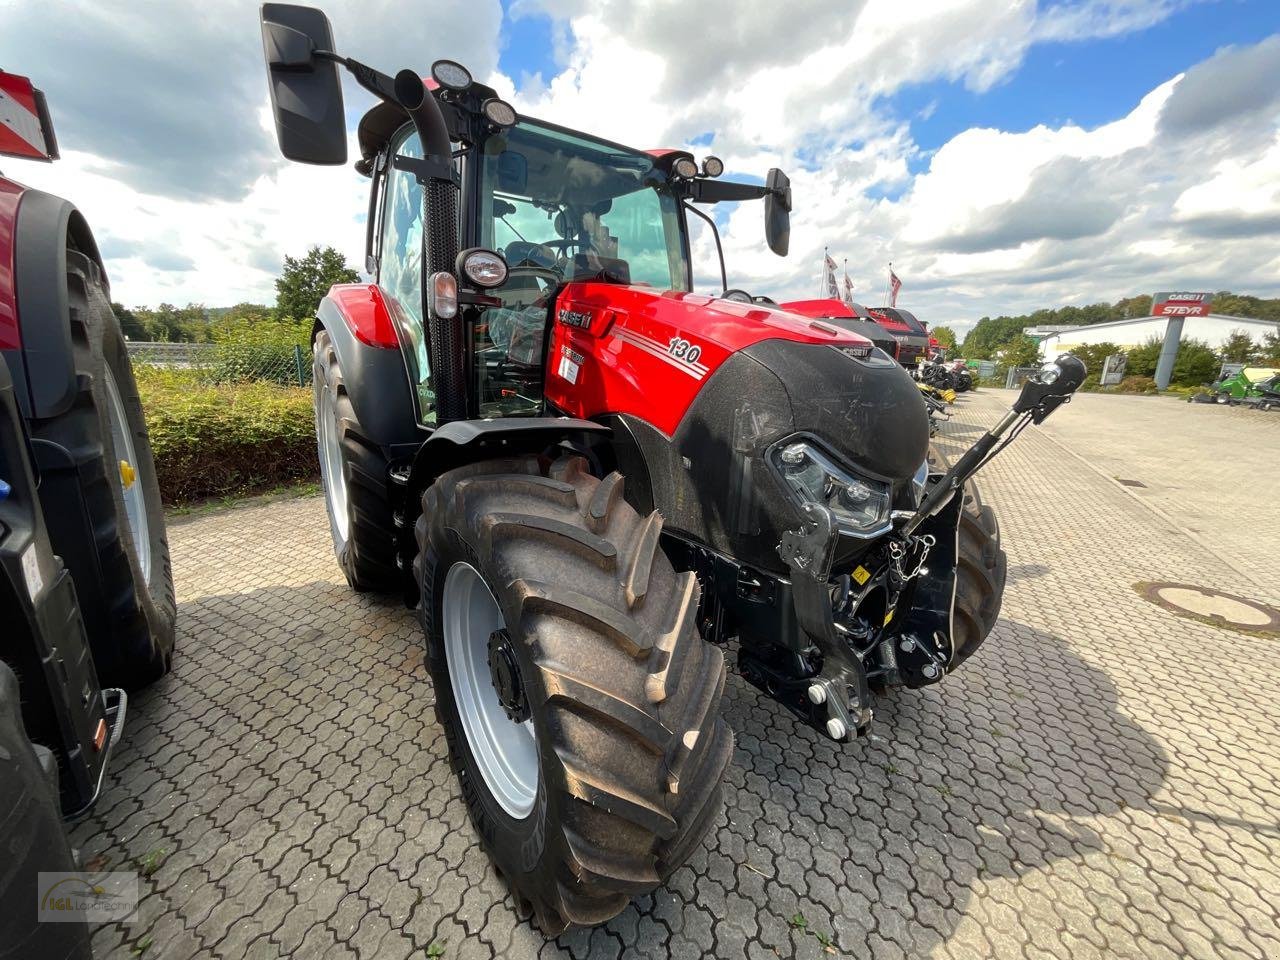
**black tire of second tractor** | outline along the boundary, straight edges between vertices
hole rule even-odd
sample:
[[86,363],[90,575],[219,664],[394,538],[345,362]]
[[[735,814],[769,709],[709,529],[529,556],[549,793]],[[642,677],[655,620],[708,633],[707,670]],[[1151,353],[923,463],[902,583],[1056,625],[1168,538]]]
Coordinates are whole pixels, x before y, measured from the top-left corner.
[[[97,263],[75,249],[66,254],[70,333],[77,386],[73,404],[64,414],[31,422],[32,438],[57,451],[56,458],[42,452],[41,499],[53,549],[64,561],[72,576],[101,685],[137,690],[148,685],[170,670],[175,642],[176,602],[160,491],[138,391],[125,344]],[[109,418],[108,369],[117,386],[136,457],[134,482],[141,486],[150,542],[151,575],[145,579],[127,520],[120,463],[123,458],[113,443]]]
[[[991,507],[983,504],[976,481],[970,480],[965,486],[958,535],[958,556],[952,639],[954,652],[950,669],[954,670],[974,653],[988,636],[998,620],[1007,578],[1007,557],[1000,545],[1000,532],[997,518]],[[947,458],[932,446],[928,457],[934,469],[945,470],[949,465]]]
[[[693,573],[675,573],[659,545],[661,515],[640,516],[623,499],[623,477],[615,473],[600,481],[588,474],[586,461],[577,456],[559,458],[543,472],[536,457],[476,464],[446,473],[425,492],[415,530],[419,551],[414,567],[422,591],[419,612],[426,635],[428,664],[454,770],[482,844],[518,900],[548,936],[610,920],[635,897],[662,884],[700,843],[721,807],[722,778],[733,751],[733,735],[718,713],[726,678],[723,654],[696,632],[699,588]],[[538,746],[540,774],[534,809],[522,820],[513,819],[496,802],[476,764],[454,698],[443,634],[443,590],[448,571],[459,562],[476,566],[501,608],[522,672]]]
[[[329,332],[320,330],[313,343],[313,391],[328,390],[336,413],[341,463],[347,491],[347,535],[343,537],[332,515],[330,521],[335,555],[351,588],[361,592],[400,592],[408,580],[397,564],[393,511],[389,501],[388,462],[378,445],[366,437],[356,416]],[[316,416],[320,417],[320,406],[316,403]],[[317,438],[322,435],[317,422]]]

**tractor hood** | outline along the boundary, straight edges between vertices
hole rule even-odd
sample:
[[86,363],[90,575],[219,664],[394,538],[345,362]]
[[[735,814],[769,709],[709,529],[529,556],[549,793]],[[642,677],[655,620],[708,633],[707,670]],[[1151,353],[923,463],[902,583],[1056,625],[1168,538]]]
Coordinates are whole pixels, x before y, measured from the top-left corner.
[[917,387],[904,369],[860,336],[784,311],[685,293],[657,292],[645,287],[587,282],[569,285],[557,300],[547,366],[546,395],[551,404],[570,415],[604,421],[614,427],[620,449],[635,449],[618,467],[628,475],[646,471],[654,502],[673,532],[679,531],[768,571],[782,568],[776,550],[782,530],[796,527],[802,517],[768,460],[772,446],[801,434],[855,473],[892,484],[895,503],[909,509],[912,479],[928,454],[928,414]]
[[[572,353],[550,358],[547,397],[570,412],[586,416],[600,409],[617,409],[621,401],[644,411],[647,420],[670,436],[707,379],[732,356],[756,344],[774,340],[864,351],[872,349],[870,340],[830,324],[774,308],[679,291],[658,291],[648,286],[598,282],[574,282],[565,287],[555,301],[552,350],[567,349]],[[559,375],[562,356],[568,356],[583,375],[566,382]],[[609,375],[592,376],[595,362]],[[571,358],[586,357],[586,365]]]
[[822,321],[776,307],[742,302],[681,291],[657,291],[645,285],[626,285],[611,283],[571,283],[564,291],[560,300],[571,300],[593,309],[623,312],[641,324],[646,322],[696,332],[704,342],[713,344],[730,353],[766,339],[779,338],[798,342],[848,345],[869,344],[865,338]]

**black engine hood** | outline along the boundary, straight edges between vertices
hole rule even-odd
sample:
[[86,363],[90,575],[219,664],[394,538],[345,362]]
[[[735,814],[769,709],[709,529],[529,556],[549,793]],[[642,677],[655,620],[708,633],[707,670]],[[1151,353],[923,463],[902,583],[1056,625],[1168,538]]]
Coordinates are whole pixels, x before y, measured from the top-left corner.
[[794,432],[809,433],[823,441],[834,453],[861,472],[888,481],[902,481],[911,478],[927,454],[929,438],[928,412],[917,386],[904,369],[880,352],[865,360],[855,359],[836,347],[770,339],[755,345],[742,352],[778,377],[790,403]]
[[918,388],[904,369],[878,350],[867,360],[855,359],[833,346],[770,339],[734,354],[708,378],[671,438],[634,417],[607,418],[614,429],[620,471],[640,481],[637,490],[653,493],[635,503],[640,510],[660,509],[668,529],[754,567],[786,576],[786,569],[776,552],[781,533],[798,525],[801,515],[765,457],[772,444],[798,433],[808,434],[856,472],[889,481],[902,492],[928,454],[928,414]]

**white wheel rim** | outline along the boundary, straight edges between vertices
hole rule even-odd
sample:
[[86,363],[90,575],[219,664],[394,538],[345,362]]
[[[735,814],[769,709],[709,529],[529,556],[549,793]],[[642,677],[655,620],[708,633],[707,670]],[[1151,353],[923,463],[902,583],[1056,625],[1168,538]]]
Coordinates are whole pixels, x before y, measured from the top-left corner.
[[132,434],[122,398],[110,367],[104,364],[109,426],[117,463],[113,466],[120,483],[125,510],[125,517],[145,586],[149,588],[152,561],[148,519],[142,480],[140,473],[142,467],[136,454]]
[[510,719],[503,709],[491,679],[489,663],[489,636],[506,625],[495,598],[477,570],[468,563],[456,563],[446,575],[442,602],[444,642],[450,681],[461,722],[473,757],[491,794],[511,817],[523,820],[533,808],[538,787],[539,769],[536,736],[532,720],[519,723]]
[[342,542],[347,540],[349,533],[348,496],[345,474],[343,470],[336,407],[329,389],[318,377],[315,384],[316,401],[318,449],[323,483],[326,495],[328,511]]

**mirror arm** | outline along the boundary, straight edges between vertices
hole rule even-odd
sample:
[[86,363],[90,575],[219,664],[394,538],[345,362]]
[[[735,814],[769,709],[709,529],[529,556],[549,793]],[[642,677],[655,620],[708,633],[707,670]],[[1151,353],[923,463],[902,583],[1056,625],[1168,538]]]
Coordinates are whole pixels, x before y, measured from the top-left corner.
[[396,103],[393,78],[355,59],[345,57],[333,51],[325,50],[314,50],[312,56],[316,59],[331,61],[345,68],[361,86],[383,100]]
[[716,180],[695,179],[683,181],[681,195],[695,203],[711,204],[728,201],[745,201],[761,199],[769,194],[769,190],[763,186]]

